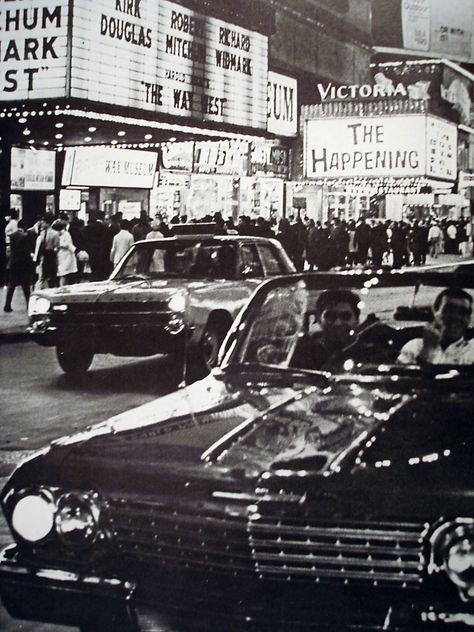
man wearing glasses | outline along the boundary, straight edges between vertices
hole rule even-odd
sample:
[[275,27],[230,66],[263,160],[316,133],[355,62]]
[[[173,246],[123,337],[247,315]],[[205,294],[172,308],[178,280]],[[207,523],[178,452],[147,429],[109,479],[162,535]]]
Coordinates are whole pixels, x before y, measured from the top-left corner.
[[446,364],[465,365],[474,364],[474,339],[469,339],[468,335],[472,311],[472,297],[462,289],[454,288],[446,288],[437,295],[433,307],[433,321],[426,326],[422,338],[415,338],[405,344],[398,357],[398,362],[406,364]]

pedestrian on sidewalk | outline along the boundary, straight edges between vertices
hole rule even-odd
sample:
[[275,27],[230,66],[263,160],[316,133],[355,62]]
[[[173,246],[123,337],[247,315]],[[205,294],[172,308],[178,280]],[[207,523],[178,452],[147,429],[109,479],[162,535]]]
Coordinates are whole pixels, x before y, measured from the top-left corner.
[[59,238],[59,246],[57,256],[57,274],[60,286],[66,285],[72,282],[78,271],[76,256],[76,250],[70,233],[66,230],[67,226],[66,222],[58,218],[51,227],[58,232]]
[[433,222],[429,228],[428,235],[429,253],[431,257],[436,258],[438,257],[441,251],[442,236],[442,232],[437,222]]
[[27,306],[30,295],[30,289],[34,270],[34,266],[32,258],[32,244],[29,236],[25,229],[25,222],[19,219],[17,230],[10,234],[10,269],[9,282],[7,287],[6,298],[4,309],[5,312],[12,312],[12,301],[15,290],[17,286],[21,285]]

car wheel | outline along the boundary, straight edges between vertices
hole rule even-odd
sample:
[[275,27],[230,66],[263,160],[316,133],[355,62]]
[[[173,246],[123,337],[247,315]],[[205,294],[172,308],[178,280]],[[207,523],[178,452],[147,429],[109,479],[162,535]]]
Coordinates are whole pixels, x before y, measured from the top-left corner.
[[226,334],[226,331],[223,326],[216,323],[207,325],[205,330],[201,339],[201,359],[207,370],[210,371],[217,364],[218,352]]
[[94,355],[94,351],[86,344],[78,342],[74,342],[68,341],[57,345],[56,352],[57,358],[60,366],[65,373],[70,374],[78,374],[85,373],[91,365]]

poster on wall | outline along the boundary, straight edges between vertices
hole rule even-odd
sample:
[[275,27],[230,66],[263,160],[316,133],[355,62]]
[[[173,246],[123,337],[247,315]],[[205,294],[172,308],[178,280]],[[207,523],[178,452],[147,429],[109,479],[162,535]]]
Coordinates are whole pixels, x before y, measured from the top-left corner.
[[25,191],[49,191],[54,190],[55,184],[55,160],[56,152],[53,150],[45,150],[29,149],[17,147],[12,147],[11,152],[11,189]]
[[384,52],[435,58],[445,58],[453,61],[474,63],[474,2],[470,0],[458,0],[451,2],[444,0],[374,0],[372,6],[372,30],[375,49]]

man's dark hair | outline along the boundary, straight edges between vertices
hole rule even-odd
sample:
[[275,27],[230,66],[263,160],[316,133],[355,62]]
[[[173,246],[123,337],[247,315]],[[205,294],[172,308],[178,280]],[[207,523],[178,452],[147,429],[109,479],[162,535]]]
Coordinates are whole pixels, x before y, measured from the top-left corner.
[[463,289],[455,287],[448,287],[443,290],[436,296],[433,307],[436,312],[442,304],[443,297],[455,299],[465,300],[469,301],[472,308],[473,299],[471,295]]
[[331,289],[322,292],[317,299],[315,308],[316,310],[316,317],[319,319],[324,310],[339,303],[347,303],[351,307],[357,319],[360,315],[359,298],[355,293],[350,290],[344,289]]
[[55,215],[49,212],[47,212],[42,216],[42,220],[49,225],[51,225],[55,219]]

